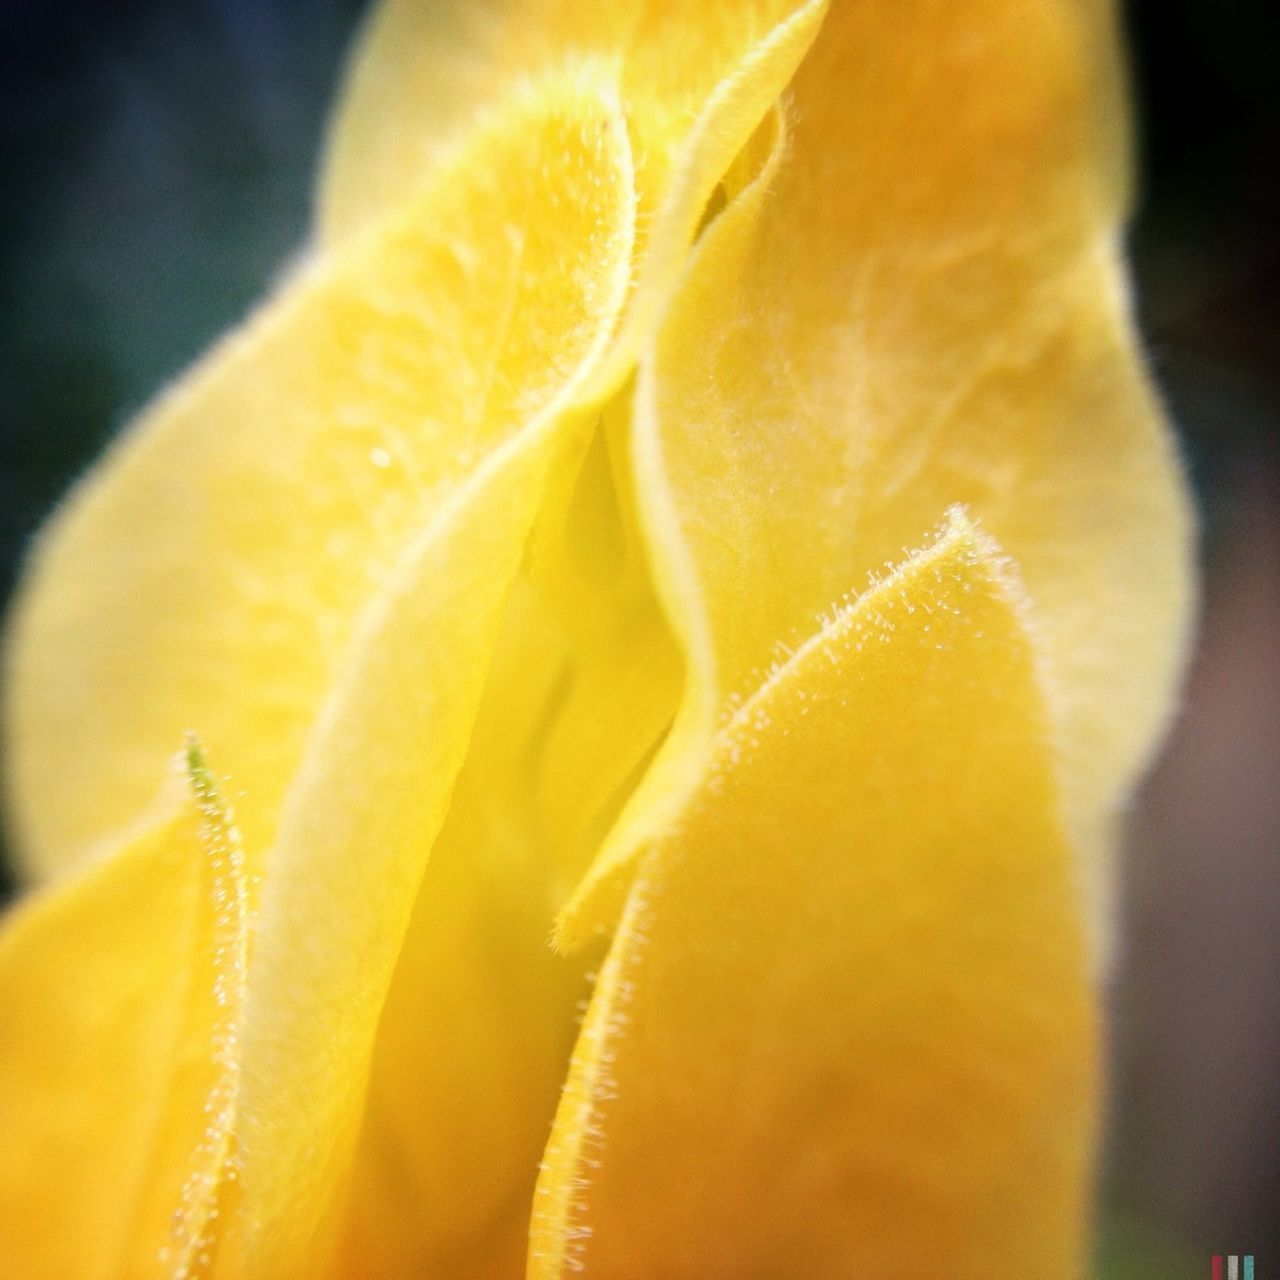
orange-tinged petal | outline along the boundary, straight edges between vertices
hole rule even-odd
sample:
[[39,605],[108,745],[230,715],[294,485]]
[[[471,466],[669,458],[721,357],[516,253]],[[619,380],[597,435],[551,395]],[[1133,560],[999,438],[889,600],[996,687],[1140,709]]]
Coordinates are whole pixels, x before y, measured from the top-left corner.
[[8,720],[11,796],[28,865],[50,871],[139,812],[174,740],[192,728],[246,793],[237,806],[248,849],[265,850],[318,709],[342,670],[359,620],[407,544],[459,491],[478,467],[560,397],[614,325],[631,250],[634,209],[625,130],[611,113],[608,79],[581,67],[571,76],[521,90],[428,190],[342,252],[318,262],[156,404],[74,496],[40,541],[10,636]]
[[1084,845],[1108,822],[1164,727],[1183,654],[1191,591],[1188,504],[1169,435],[1138,358],[1116,244],[1124,194],[1113,113],[1120,97],[1106,6],[1066,1],[880,4],[851,0],[833,7],[792,88],[787,148],[760,199],[742,199],[709,228],[639,376],[635,440],[636,476],[659,585],[692,668],[684,706],[669,744],[561,924],[561,942],[576,941],[615,920],[638,849],[656,833],[692,781],[726,705],[745,697],[834,600],[898,557],[939,509],[965,503],[1017,561],[1030,598],[1074,835]]
[[17,907],[0,934],[0,1203],[0,1256],[7,1274],[33,1280],[77,1280],[205,1276],[217,1247],[220,1219],[234,1193],[233,1129],[239,1070],[238,1039],[247,955],[248,891],[237,834],[197,750],[192,747],[184,770],[133,833],[67,881],[45,889]]
[[676,825],[643,859],[589,1009],[539,1185],[528,1272],[539,1280],[582,1272],[600,1278],[871,1274],[890,1263],[902,1275],[965,1277],[1076,1277],[1083,1263],[1095,1095],[1095,1030],[1075,866],[1061,827],[1049,735],[1018,589],[964,518],[955,516],[947,533],[830,621],[744,705],[717,738],[708,774]]

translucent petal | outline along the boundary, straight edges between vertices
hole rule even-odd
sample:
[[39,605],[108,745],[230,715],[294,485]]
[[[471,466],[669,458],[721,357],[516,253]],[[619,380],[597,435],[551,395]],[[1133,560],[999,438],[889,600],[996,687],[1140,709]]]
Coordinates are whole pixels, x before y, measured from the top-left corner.
[[217,1245],[219,1219],[235,1189],[224,1177],[234,1157],[233,1128],[239,1067],[238,1044],[247,949],[248,891],[237,837],[202,761],[193,749],[189,763],[133,834],[74,876],[18,905],[0,933],[0,1204],[0,1258],[6,1273],[36,1280],[205,1275]]
[[453,790],[449,814],[426,871],[379,1026],[356,1168],[344,1266],[365,1276],[486,1274],[522,1265],[536,1167],[558,1097],[587,987],[583,962],[555,956],[547,946],[548,924],[618,809],[619,796],[667,726],[679,689],[680,667],[647,588],[622,476],[609,475],[625,452],[628,417],[619,403],[592,442],[576,478],[559,468],[528,561],[510,601],[466,762]]
[[530,581],[558,623],[567,658],[559,697],[528,749],[536,765],[536,818],[557,910],[580,879],[640,772],[668,730],[679,702],[684,676],[683,661],[655,597],[645,549],[637,524],[629,456],[632,425],[629,396],[610,401],[562,517],[547,509],[530,556]]
[[548,925],[617,811],[621,795],[666,728],[680,689],[681,666],[649,592],[622,476],[611,471],[625,457],[628,416],[619,403],[596,434],[576,476],[558,467],[523,574],[512,591],[469,750],[422,882],[378,1026],[336,1275],[462,1278],[521,1272],[536,1174],[588,989],[585,960],[556,956],[547,945]]
[[1018,562],[1029,593],[1073,828],[1083,845],[1128,790],[1164,726],[1183,656],[1190,597],[1189,512],[1174,449],[1136,352],[1116,245],[1123,193],[1113,112],[1120,98],[1107,7],[1062,0],[938,5],[911,0],[890,6],[853,2],[834,7],[790,89],[792,123],[784,154],[757,199],[747,193],[709,228],[639,377],[635,441],[637,484],[661,590],[692,667],[678,727],[560,927],[568,944],[615,920],[636,850],[661,827],[693,781],[724,707],[747,695],[839,595],[895,559],[939,509],[966,503]]
[[550,84],[527,85],[501,107],[431,186],[335,255],[316,261],[152,407],[77,491],[39,543],[11,633],[8,714],[11,796],[27,863],[48,872],[139,812],[174,742],[192,728],[245,793],[237,806],[249,849],[270,846],[286,789],[326,695],[339,678],[361,618],[409,542],[452,501],[481,465],[557,402],[613,330],[631,258],[634,207],[627,137],[608,80],[583,68]]
[[587,1014],[539,1183],[529,1262],[530,1276],[873,1275],[891,1258],[895,1274],[994,1280],[1028,1274],[1066,1279],[1082,1272],[1094,1125],[1096,1041],[1075,868],[1061,828],[1049,738],[1017,586],[962,516],[938,540],[832,619],[762,686],[717,736],[709,771],[677,823],[643,860]]

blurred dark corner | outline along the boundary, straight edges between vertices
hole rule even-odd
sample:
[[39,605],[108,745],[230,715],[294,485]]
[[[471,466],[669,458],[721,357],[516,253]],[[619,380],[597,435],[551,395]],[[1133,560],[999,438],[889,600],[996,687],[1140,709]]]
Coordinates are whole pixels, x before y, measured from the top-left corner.
[[[1138,801],[1125,880],[1122,958],[1113,989],[1114,1086],[1102,1273],[1117,1277],[1207,1276],[1210,1252],[1254,1253],[1259,1277],[1280,1273],[1280,697],[1280,254],[1280,105],[1268,0],[1134,0],[1128,11],[1144,145],[1140,208],[1132,239],[1139,311],[1152,362],[1182,434],[1202,512],[1206,602],[1199,653],[1174,741]],[[25,545],[43,514],[131,412],[251,304],[304,242],[321,125],[346,43],[363,6],[358,0],[5,0],[0,10],[0,590],[7,599]]]

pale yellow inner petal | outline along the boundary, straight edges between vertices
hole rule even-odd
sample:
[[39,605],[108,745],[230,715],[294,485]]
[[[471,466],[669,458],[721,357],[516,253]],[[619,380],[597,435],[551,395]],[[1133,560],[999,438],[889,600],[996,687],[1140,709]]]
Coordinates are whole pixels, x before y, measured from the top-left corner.
[[377,1032],[345,1233],[334,1274],[458,1278],[518,1273],[522,1267],[534,1180],[587,991],[586,960],[558,957],[548,948],[548,925],[589,859],[639,769],[667,727],[681,686],[679,660],[651,597],[624,472],[630,416],[616,403],[577,468],[558,470],[505,615],[472,740],[416,901]]

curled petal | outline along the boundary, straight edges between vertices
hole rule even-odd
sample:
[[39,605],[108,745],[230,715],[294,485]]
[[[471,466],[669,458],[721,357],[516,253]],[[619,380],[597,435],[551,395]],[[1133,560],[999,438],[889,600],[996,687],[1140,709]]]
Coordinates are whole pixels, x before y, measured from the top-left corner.
[[638,345],[653,332],[708,203],[757,127],[764,121],[821,26],[828,0],[703,0],[695,10],[671,0],[519,0],[515,2],[391,0],[377,10],[364,36],[333,131],[319,203],[323,241],[337,244],[402,200],[441,166],[467,132],[515,82],[559,73],[583,57],[614,67],[636,161],[637,208],[636,261],[632,289],[617,339],[593,384],[596,395],[615,390],[633,365]]

